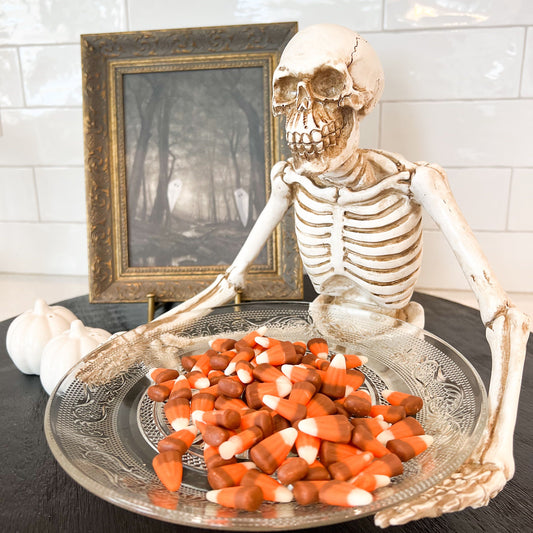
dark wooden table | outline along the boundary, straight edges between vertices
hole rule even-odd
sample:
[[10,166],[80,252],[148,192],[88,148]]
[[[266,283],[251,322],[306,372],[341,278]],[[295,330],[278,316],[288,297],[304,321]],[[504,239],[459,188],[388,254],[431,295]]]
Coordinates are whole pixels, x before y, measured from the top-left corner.
[[[5,346],[6,333],[11,320],[0,322],[0,409],[2,425],[0,437],[0,532],[129,532],[203,532],[212,531],[165,523],[121,509],[91,494],[72,480],[57,463],[48,448],[43,429],[43,417],[48,398],[37,376],[27,376],[19,372],[8,357]],[[530,338],[514,442],[516,474],[501,493],[486,508],[470,509],[433,519],[426,519],[387,529],[392,532],[491,532],[533,532],[531,442],[533,422],[532,368],[533,342]],[[490,355],[478,311],[455,303],[426,295],[417,294],[414,299],[420,302],[426,310],[426,329],[447,341],[469,358],[488,388],[490,374]],[[89,304],[86,296],[59,302],[73,311],[87,326],[104,328],[111,332],[127,330],[146,322],[146,306],[141,304]],[[311,533],[365,532],[384,531],[374,526],[372,516],[339,525],[305,530]]]

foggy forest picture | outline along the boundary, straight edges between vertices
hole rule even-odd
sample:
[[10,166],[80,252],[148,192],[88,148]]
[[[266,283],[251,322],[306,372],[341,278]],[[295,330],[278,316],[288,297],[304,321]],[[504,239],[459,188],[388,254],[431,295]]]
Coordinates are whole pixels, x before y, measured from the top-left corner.
[[[253,66],[241,68],[223,68],[166,72],[124,74],[123,80],[129,262],[130,267],[199,267],[231,264],[266,201],[265,150],[264,116],[266,103],[263,93],[263,68]],[[267,264],[266,247],[254,264]]]

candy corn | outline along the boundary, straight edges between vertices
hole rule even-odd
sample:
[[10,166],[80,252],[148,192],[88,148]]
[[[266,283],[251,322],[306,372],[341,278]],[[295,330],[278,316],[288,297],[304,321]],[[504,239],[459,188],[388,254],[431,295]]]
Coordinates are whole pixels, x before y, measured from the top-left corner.
[[407,416],[412,416],[421,410],[423,406],[423,402],[422,398],[410,394],[386,389],[382,393],[384,399],[392,405],[397,406],[404,406]]
[[181,486],[183,471],[183,467],[181,459],[181,454],[173,450],[169,450],[160,453],[153,458],[152,465],[154,470],[159,479],[168,490],[172,492],[177,491]]
[[313,436],[318,437],[324,440],[347,443],[351,440],[352,426],[348,420],[343,415],[327,415],[313,418],[309,418],[302,420],[298,423],[298,429],[303,432]]
[[344,481],[332,480],[322,486],[319,490],[319,501],[326,504],[340,506],[350,507],[366,505],[371,503],[373,499],[371,494]]
[[239,486],[235,487],[229,487],[221,489],[209,491],[206,494],[206,499],[211,502],[219,504],[228,507],[250,511],[254,511],[258,509],[263,500],[263,494],[261,489],[256,486]]
[[257,470],[249,470],[242,479],[241,484],[243,486],[256,486],[260,488],[262,492],[264,500],[275,502],[289,502],[293,500],[293,495],[291,491],[273,478],[268,475]]
[[307,346],[310,352],[317,357],[321,359],[327,359],[329,351],[328,345],[326,340],[322,338],[313,338],[308,341]]
[[249,449],[263,438],[263,434],[260,428],[256,426],[252,426],[231,437],[225,442],[222,443],[219,448],[219,453],[223,459],[229,459]]
[[416,436],[405,437],[401,439],[393,439],[388,441],[386,446],[388,450],[397,455],[401,461],[405,462],[426,450],[433,442],[433,438],[428,435],[420,435]]
[[255,464],[264,472],[271,475],[281,464],[287,457],[291,449],[295,442],[297,435],[297,430],[291,427],[289,427],[268,437],[251,448],[250,453],[250,457]]
[[257,467],[251,462],[236,462],[238,463],[229,464],[210,469],[207,478],[210,485],[213,489],[218,489],[226,487],[236,486],[240,484],[243,477],[250,469],[254,469]]
[[424,434],[424,430],[420,423],[414,417],[407,417],[392,425],[387,429],[378,434],[377,438],[382,444],[386,444],[389,440]]

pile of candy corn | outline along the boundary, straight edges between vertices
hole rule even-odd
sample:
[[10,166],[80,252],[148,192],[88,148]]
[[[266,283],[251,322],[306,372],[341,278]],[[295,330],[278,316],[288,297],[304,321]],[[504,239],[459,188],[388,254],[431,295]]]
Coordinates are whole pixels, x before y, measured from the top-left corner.
[[[372,492],[403,472],[403,463],[424,451],[433,442],[413,416],[422,408],[422,399],[402,392],[384,390],[382,395],[387,404],[372,406],[370,394],[361,388],[365,376],[357,367],[365,365],[366,357],[348,354],[331,355],[326,340],[319,338],[310,339],[307,343],[283,341],[265,336],[266,328],[261,328],[238,339],[215,338],[205,353],[182,357],[183,375],[174,369],[156,368],[147,373],[153,384],[147,390],[148,397],[156,402],[164,402],[165,415],[174,432],[158,442],[158,452],[153,461],[154,471],[168,491],[178,491],[182,480],[182,457],[200,432],[203,439],[203,450],[208,482],[213,490],[206,492],[207,500],[229,507],[253,511],[264,501],[287,502],[295,500],[302,506],[318,502],[340,506],[368,505],[373,499]],[[244,453],[248,454],[248,461],[237,460]]]

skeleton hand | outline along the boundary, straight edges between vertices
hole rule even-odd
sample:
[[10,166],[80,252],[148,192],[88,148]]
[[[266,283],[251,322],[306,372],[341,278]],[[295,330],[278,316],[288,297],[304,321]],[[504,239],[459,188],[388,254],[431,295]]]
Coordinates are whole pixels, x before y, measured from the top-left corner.
[[503,470],[492,464],[467,463],[462,464],[461,468],[442,482],[412,499],[406,501],[401,504],[377,513],[375,517],[375,522],[377,526],[385,528],[391,525],[401,525],[413,520],[429,517],[436,517],[446,513],[458,511],[470,506],[475,508],[487,505],[491,499],[504,487],[506,480]]
[[439,484],[418,496],[395,507],[379,512],[375,518],[375,523],[381,527],[403,524],[411,520],[426,517],[435,517],[444,513],[458,511],[468,507],[480,507],[488,504],[491,499],[502,490],[506,483],[514,475],[514,462],[512,449],[513,435],[523,366],[529,334],[530,318],[507,302],[493,320],[488,323],[486,333],[492,354],[493,367],[489,392],[489,419],[485,433],[479,445],[470,458],[456,472]]

